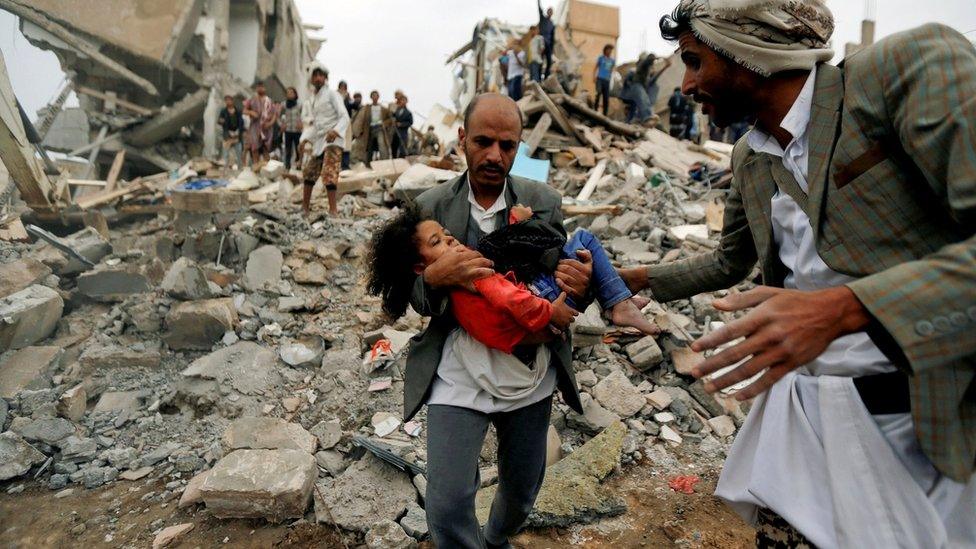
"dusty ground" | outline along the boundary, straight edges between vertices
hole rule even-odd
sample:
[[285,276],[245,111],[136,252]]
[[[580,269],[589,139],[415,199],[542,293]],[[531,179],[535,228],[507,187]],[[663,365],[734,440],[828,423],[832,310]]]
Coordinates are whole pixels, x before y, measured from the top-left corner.
[[[7,484],[0,496],[0,548],[74,547],[149,547],[158,527],[192,521],[197,527],[176,547],[316,547],[327,548],[354,547],[360,540],[347,532],[344,540],[333,527],[300,521],[289,525],[270,525],[262,520],[220,520],[199,509],[176,510],[176,499],[165,503],[145,503],[141,500],[148,492],[162,491],[162,482],[120,481],[101,489],[87,490],[77,487],[72,495],[56,500],[53,492],[43,487],[32,487],[19,494],[7,494],[5,489],[16,484]],[[716,469],[696,470],[690,457],[681,460],[691,473],[698,474],[702,480],[691,495],[673,492],[667,487],[668,475],[663,468],[646,462],[630,466],[607,480],[609,486],[626,500],[629,509],[624,515],[589,525],[570,528],[527,531],[513,541],[518,548],[542,549],[572,546],[589,548],[671,547],[736,548],[753,546],[753,530],[711,495],[718,475]]]

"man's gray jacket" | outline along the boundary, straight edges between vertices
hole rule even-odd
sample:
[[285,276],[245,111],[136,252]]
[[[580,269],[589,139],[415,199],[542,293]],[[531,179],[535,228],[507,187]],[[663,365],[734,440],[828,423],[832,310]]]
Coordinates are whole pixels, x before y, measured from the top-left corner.
[[[421,275],[414,282],[411,304],[419,314],[431,317],[427,329],[411,339],[406,366],[404,398],[404,416],[407,421],[416,414],[427,398],[441,358],[443,346],[450,332],[458,326],[449,306],[449,292],[443,289],[435,290],[425,283]],[[419,205],[461,242],[472,247],[477,243],[466,242],[470,217],[469,189],[466,174],[462,175],[425,192],[416,199]],[[516,204],[528,205],[539,218],[550,223],[565,235],[562,223],[561,194],[546,185],[517,177],[510,177],[506,190],[506,208],[501,214],[507,223],[510,207]],[[573,369],[571,342],[568,337],[548,343],[552,359],[551,367],[555,367],[557,372],[557,385],[566,403],[577,412],[582,413],[582,407]]]

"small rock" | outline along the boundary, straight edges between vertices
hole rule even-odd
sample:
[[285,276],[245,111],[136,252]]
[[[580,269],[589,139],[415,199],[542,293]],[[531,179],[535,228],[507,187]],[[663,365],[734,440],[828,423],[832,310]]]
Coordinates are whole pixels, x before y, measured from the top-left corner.
[[690,376],[693,368],[699,364],[704,360],[704,355],[696,352],[687,347],[680,347],[671,352],[671,356],[675,369],[680,374]]
[[427,523],[427,518],[424,509],[415,503],[408,504],[406,515],[400,519],[400,524],[407,534],[417,540],[422,540],[428,536],[429,531]]
[[371,419],[371,423],[374,428],[375,434],[380,437],[384,437],[396,431],[402,421],[396,415],[388,412],[376,412]]
[[130,481],[134,481],[139,480],[149,475],[153,470],[153,466],[146,466],[135,470],[131,470],[120,473],[119,478]]
[[631,417],[641,410],[646,404],[646,399],[640,392],[628,379],[625,374],[619,371],[615,371],[598,383],[593,389],[593,395],[601,405],[623,418]]
[[162,530],[155,538],[152,544],[152,549],[158,549],[169,545],[177,541],[192,530],[196,526],[192,523],[184,523],[182,524],[170,526]]
[[322,421],[311,428],[310,432],[318,439],[319,447],[325,450],[331,449],[341,440],[342,434],[341,424],[337,421]]
[[675,415],[669,412],[660,412],[653,415],[655,421],[661,424],[669,423],[675,421]]
[[683,440],[680,434],[667,425],[661,425],[660,430],[659,437],[664,440],[673,443],[680,444]]
[[83,385],[79,384],[63,393],[58,401],[57,408],[59,415],[74,422],[79,422],[84,416],[86,410],[87,398],[87,394]]
[[626,351],[631,361],[638,370],[646,370],[660,363],[663,359],[663,353],[657,344],[653,336],[645,336],[639,340],[626,346]]
[[188,482],[179,500],[177,507],[181,509],[204,501],[200,489],[209,471],[203,471],[192,477]]
[[192,300],[207,299],[213,297],[208,281],[203,271],[191,260],[185,257],[181,257],[173,263],[160,284],[161,289],[170,296],[182,300]]
[[656,410],[665,410],[671,405],[673,398],[668,392],[662,389],[657,389],[646,396],[647,403],[654,407]]
[[392,520],[382,520],[372,525],[367,533],[365,537],[366,546],[370,549],[411,549],[417,547],[416,541],[407,535],[407,534],[401,526]]
[[707,420],[708,424],[718,438],[725,438],[735,433],[735,425],[732,418],[726,414],[721,416],[715,417]]

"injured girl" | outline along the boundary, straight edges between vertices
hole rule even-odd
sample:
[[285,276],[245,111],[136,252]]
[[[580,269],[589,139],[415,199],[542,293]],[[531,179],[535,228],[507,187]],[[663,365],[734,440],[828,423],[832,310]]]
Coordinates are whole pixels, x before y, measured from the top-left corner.
[[[553,275],[559,259],[575,256],[578,250],[589,250],[593,260],[591,287],[596,300],[616,325],[636,328],[646,334],[656,334],[660,330],[640,313],[640,308],[649,300],[633,296],[617,273],[597,238],[585,230],[578,230],[569,241],[555,228],[533,216],[530,207],[516,206],[511,208],[508,225],[481,238],[476,249],[493,262],[496,274],[476,281],[468,289],[457,288],[450,293],[451,310],[459,325],[473,338],[489,348],[509,353],[527,336],[549,327],[557,332],[565,331],[576,315],[580,306],[560,290]],[[463,245],[440,224],[422,214],[418,207],[410,205],[374,233],[368,260],[368,291],[383,298],[383,310],[396,319],[405,313],[416,276],[450,248]]]

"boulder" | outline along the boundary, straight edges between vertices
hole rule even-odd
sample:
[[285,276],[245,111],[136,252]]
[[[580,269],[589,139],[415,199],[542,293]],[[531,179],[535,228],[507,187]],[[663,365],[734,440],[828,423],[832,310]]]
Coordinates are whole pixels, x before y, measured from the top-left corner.
[[[577,450],[548,469],[534,507],[527,520],[527,525],[538,528],[554,527],[563,528],[576,523],[590,523],[604,517],[620,515],[626,510],[626,505],[619,497],[600,483],[619,465],[623,443],[627,430],[623,423],[616,421]],[[479,491],[476,498],[476,513],[481,524],[485,524],[498,486],[494,485]]]
[[225,332],[232,329],[237,319],[231,298],[183,302],[172,308],[166,318],[167,331],[162,338],[173,350],[209,350],[216,342],[220,341]]
[[268,285],[276,285],[281,279],[281,270],[284,260],[281,252],[276,246],[266,245],[252,251],[249,255],[247,260],[243,282],[244,287],[252,291],[258,290]]
[[307,261],[292,273],[293,280],[300,284],[325,285],[328,281],[328,271],[325,265],[317,261]]
[[11,422],[10,430],[15,432],[30,442],[41,442],[55,447],[70,436],[76,433],[75,424],[63,418],[46,418],[32,419],[20,417]]
[[42,283],[53,272],[48,266],[34,259],[25,257],[16,261],[0,264],[0,299],[19,292],[33,285]]
[[53,289],[40,285],[33,285],[25,289],[0,299],[0,353],[10,349],[20,349],[47,338],[55,329],[63,311],[64,303],[60,295]]
[[275,367],[276,359],[274,352],[251,341],[240,341],[228,347],[223,348],[195,360],[181,374],[187,377],[196,377],[215,380],[222,385],[228,385],[240,393],[247,395],[259,395],[281,385],[281,378]]
[[209,470],[198,473],[192,477],[188,482],[178,502],[178,508],[182,509],[203,501],[202,493],[200,489],[209,473]]
[[165,528],[156,535],[152,544],[152,549],[160,549],[168,546],[178,541],[195,527],[194,523],[184,523],[171,526]]
[[339,421],[321,421],[311,428],[311,432],[318,440],[319,447],[325,450],[331,449],[338,444],[342,436],[342,429]]
[[174,262],[166,273],[160,286],[162,290],[172,297],[183,300],[194,300],[207,299],[213,297],[208,281],[202,269],[191,260],[185,257],[181,257]]
[[567,415],[567,424],[571,427],[581,430],[586,433],[593,434],[599,432],[615,422],[619,422],[621,418],[606,409],[602,406],[587,393],[580,394],[584,413],[582,415],[578,414],[574,411],[570,411]]
[[87,400],[87,393],[82,383],[62,393],[57,404],[57,411],[59,415],[74,422],[79,422],[84,416],[86,410]]
[[157,348],[138,348],[134,349],[114,343],[104,343],[93,340],[80,355],[79,362],[84,372],[88,374],[95,373],[101,370],[119,368],[155,368],[159,366],[161,361],[161,356]]
[[299,424],[289,422],[279,418],[259,417],[243,417],[233,421],[224,432],[221,440],[223,448],[227,451],[242,449],[289,449],[300,450],[311,454],[315,451],[317,443],[316,438]]
[[51,388],[51,376],[55,371],[63,354],[63,348],[52,346],[31,346],[9,353],[0,359],[0,397],[9,399],[14,397],[19,391],[26,389],[33,390]]
[[9,431],[0,433],[0,482],[26,474],[32,466],[43,463],[48,458],[28,443],[18,434]]
[[631,417],[640,411],[647,403],[645,398],[638,388],[631,383],[624,373],[615,370],[598,383],[593,389],[592,394],[600,404],[610,411],[623,418]]
[[287,518],[300,518],[304,516],[318,471],[313,456],[301,450],[285,449],[278,450],[256,449],[242,449],[230,453],[217,462],[202,483],[200,490],[207,509],[217,518],[264,518],[276,524]]
[[367,549],[412,549],[418,546],[417,542],[407,534],[399,524],[389,519],[385,519],[371,525],[365,537],[365,541]]
[[318,522],[333,523],[342,528],[365,533],[377,520],[384,519],[394,520],[402,515],[407,506],[416,500],[416,491],[408,476],[367,452],[364,457],[350,466],[337,479],[327,478],[320,481],[314,494],[315,502],[315,514]]
[[107,267],[94,271],[85,272],[77,278],[77,291],[95,301],[104,302],[120,302],[133,295],[147,292],[151,289],[149,283],[144,273],[138,267],[121,265],[114,267]]

